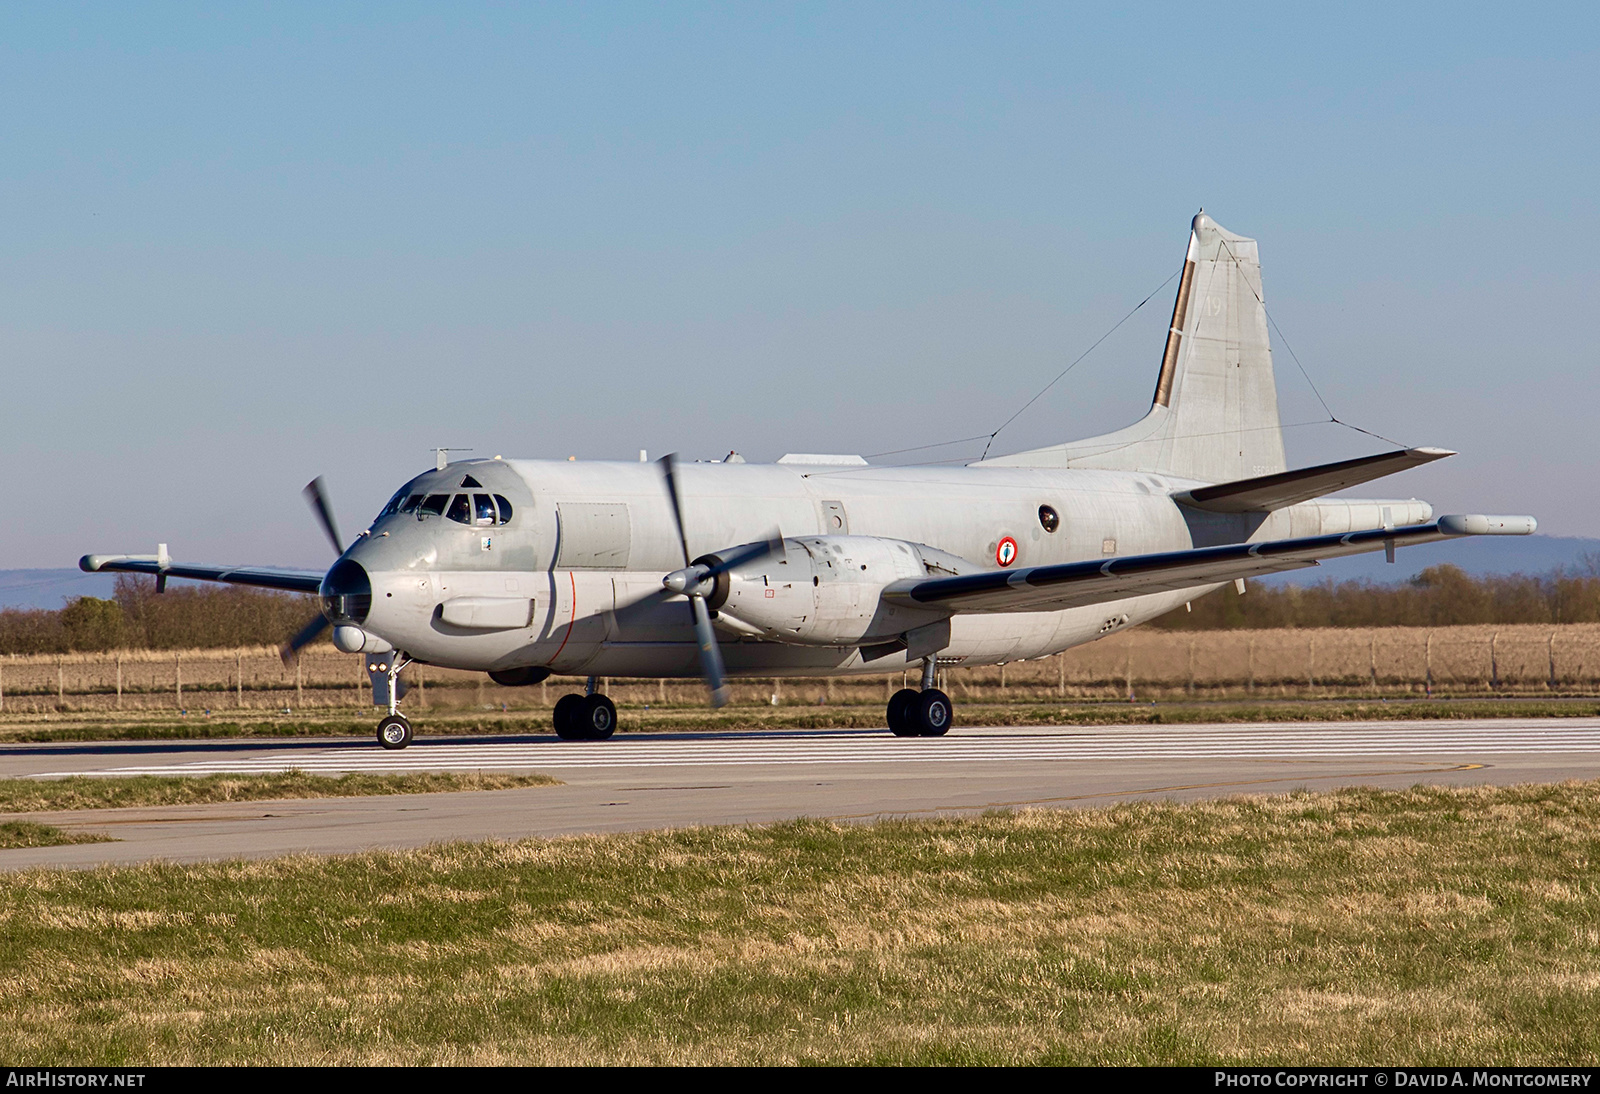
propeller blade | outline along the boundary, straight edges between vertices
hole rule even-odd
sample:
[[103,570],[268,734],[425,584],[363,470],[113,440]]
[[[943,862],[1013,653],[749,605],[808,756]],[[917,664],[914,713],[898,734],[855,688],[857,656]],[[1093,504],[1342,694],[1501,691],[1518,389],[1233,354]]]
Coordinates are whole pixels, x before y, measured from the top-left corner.
[[330,625],[326,617],[320,614],[309,622],[287,642],[280,647],[280,656],[285,665],[292,664],[296,659],[300,650],[318,639]]
[[766,541],[740,546],[722,555],[710,556],[714,561],[702,561],[665,575],[662,584],[670,592],[685,595],[704,595],[706,590],[701,587],[704,583],[715,579],[724,573],[783,549],[783,537],[776,528]]
[[661,468],[685,568],[665,577],[662,584],[671,593],[686,594],[690,603],[701,667],[713,708],[722,708],[730,699],[730,689],[725,682],[725,666],[704,596],[688,591],[702,586],[704,582],[746,563],[782,549],[782,536],[776,530],[767,541],[736,548],[710,564],[691,565],[680,495],[677,482],[677,458],[675,453],[669,453],[657,462]]
[[688,567],[690,560],[680,498],[677,488],[676,479],[677,457],[675,453],[669,453],[657,461],[662,471],[681,548],[684,565]]
[[710,693],[710,701],[713,708],[720,708],[729,702],[730,690],[724,682],[725,674],[724,663],[710,618],[709,610],[703,597],[693,596],[690,601],[693,612],[696,637],[703,675]]
[[784,542],[780,531],[774,530],[767,540],[738,547],[732,550],[718,555],[718,560],[708,564],[703,580],[709,580],[757,559],[782,550]]
[[327,499],[324,479],[319,475],[303,488],[303,495],[316,513],[323,528],[333,546],[336,555],[343,555],[344,547],[332,511]]

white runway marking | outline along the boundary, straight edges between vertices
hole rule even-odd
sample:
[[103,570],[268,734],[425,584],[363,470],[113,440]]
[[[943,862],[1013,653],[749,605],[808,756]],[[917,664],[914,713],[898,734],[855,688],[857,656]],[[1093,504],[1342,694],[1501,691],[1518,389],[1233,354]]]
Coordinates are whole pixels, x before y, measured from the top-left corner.
[[1028,730],[970,730],[939,739],[898,739],[887,735],[761,735],[697,738],[619,737],[607,742],[421,742],[401,752],[385,751],[374,744],[307,749],[162,765],[118,765],[91,771],[59,771],[33,775],[39,779],[73,774],[160,775],[260,774],[297,770],[320,774],[498,770],[559,771],[563,769],[893,763],[1069,763],[1096,760],[1406,757],[1460,759],[1501,754],[1600,753],[1600,718],[1555,721],[1395,722],[1324,725],[1252,724]]

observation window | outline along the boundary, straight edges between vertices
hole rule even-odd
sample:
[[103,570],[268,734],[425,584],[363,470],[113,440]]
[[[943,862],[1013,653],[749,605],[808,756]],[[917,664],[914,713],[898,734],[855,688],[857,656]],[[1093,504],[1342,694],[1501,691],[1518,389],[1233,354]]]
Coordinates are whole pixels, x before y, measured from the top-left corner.
[[471,524],[469,497],[465,494],[456,494],[453,499],[446,514],[447,518],[459,523],[466,524]]
[[1040,505],[1038,512],[1038,518],[1043,529],[1048,533],[1056,532],[1060,524],[1060,518],[1058,512],[1050,505]]

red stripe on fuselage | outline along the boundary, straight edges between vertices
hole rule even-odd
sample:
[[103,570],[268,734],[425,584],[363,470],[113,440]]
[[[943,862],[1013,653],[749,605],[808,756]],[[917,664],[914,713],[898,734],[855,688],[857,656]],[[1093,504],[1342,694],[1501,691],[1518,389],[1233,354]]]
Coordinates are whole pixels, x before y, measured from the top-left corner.
[[569,639],[575,623],[576,613],[576,603],[575,572],[569,571],[569,578],[572,590],[572,606],[567,635],[563,637],[563,642],[551,659],[552,663],[558,659]]

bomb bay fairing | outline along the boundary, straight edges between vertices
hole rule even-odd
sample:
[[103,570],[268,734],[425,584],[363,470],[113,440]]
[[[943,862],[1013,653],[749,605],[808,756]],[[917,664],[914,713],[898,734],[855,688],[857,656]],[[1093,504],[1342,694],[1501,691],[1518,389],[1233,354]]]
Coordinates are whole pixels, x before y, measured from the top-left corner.
[[1325,495],[1453,454],[1419,447],[1292,471],[1285,463],[1256,242],[1226,231],[1202,213],[1194,219],[1151,409],[1138,423],[1114,433],[954,467],[873,467],[858,457],[787,456],[775,464],[502,460],[445,462],[405,484],[353,544],[342,543],[318,481],[306,489],[339,556],[327,573],[180,564],[167,556],[87,555],[81,568],[206,580],[318,594],[322,612],[289,644],[290,653],[331,627],[337,648],[366,658],[385,747],[405,747],[413,731],[400,709],[402,668],[413,662],[483,671],[503,685],[533,684],[554,673],[589,678],[585,695],[565,695],[554,710],[555,732],[569,739],[601,739],[615,731],[616,710],[594,684],[602,676],[704,678],[715,706],[726,702],[727,678],[919,673],[920,689],[903,689],[888,703],[887,722],[896,735],[943,735],[953,722],[952,703],[935,685],[940,666],[985,665],[1048,656],[1156,617],[1231,581],[1308,566],[1331,557],[1474,534],[1531,534],[1533,517],[1440,516],[1424,501],[1330,499]]

